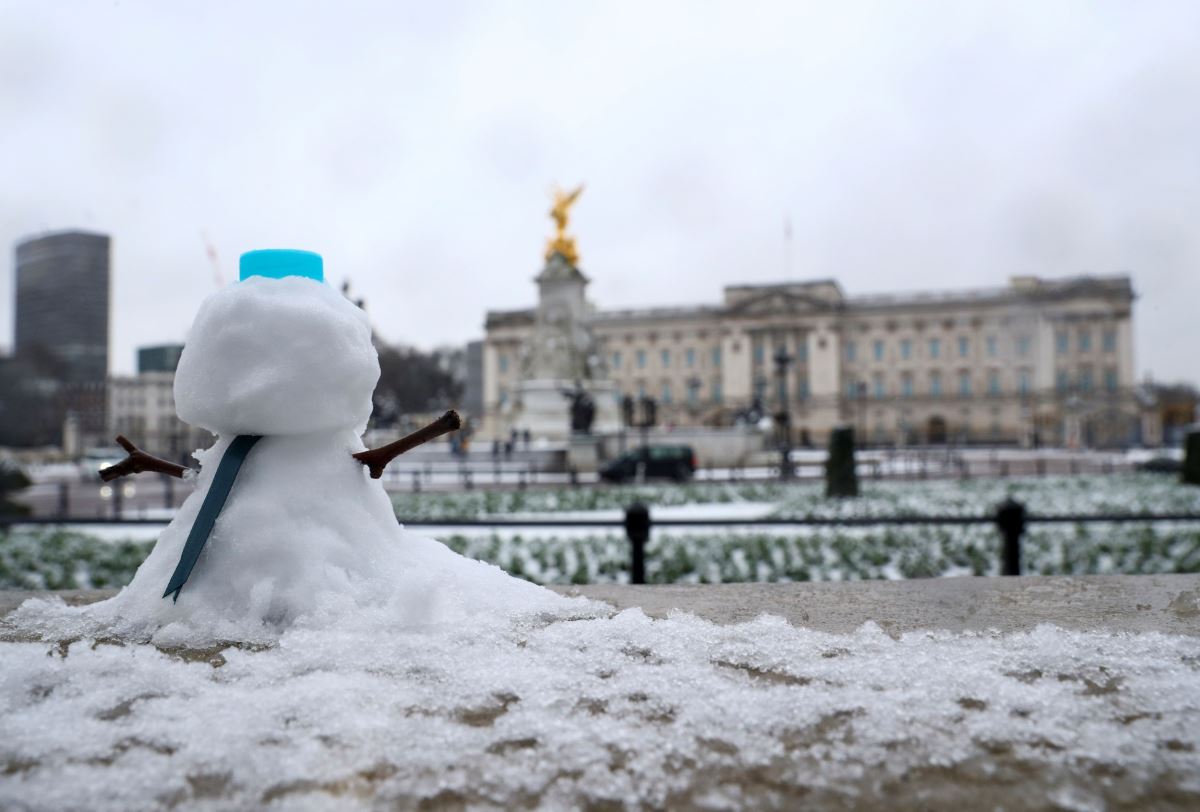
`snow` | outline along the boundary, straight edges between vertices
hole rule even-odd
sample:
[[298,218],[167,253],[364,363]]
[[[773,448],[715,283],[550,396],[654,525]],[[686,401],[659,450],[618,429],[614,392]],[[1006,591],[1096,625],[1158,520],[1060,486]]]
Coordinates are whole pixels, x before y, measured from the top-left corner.
[[484,614],[471,618],[397,622],[391,608],[366,609],[332,622],[321,612],[294,625],[269,647],[234,646],[197,651],[100,641],[0,643],[0,808],[143,809],[185,803],[200,808],[352,809],[415,805],[433,799],[492,807],[536,805],[555,809],[597,804],[733,807],[766,804],[781,792],[831,794],[853,803],[887,793],[887,781],[929,789],[930,770],[984,786],[1016,771],[1032,806],[1052,795],[1075,799],[1076,808],[1100,808],[1111,793],[1200,793],[1200,639],[1165,635],[1067,631],[1046,625],[1026,634],[917,632],[893,638],[871,623],[846,636],[804,630],[767,615],[749,623],[722,627],[680,612],[658,622],[633,609],[611,616],[579,603],[547,611]]
[[366,314],[326,284],[299,277],[276,279],[253,277],[213,293],[202,304],[190,330],[175,378],[175,402],[181,420],[222,435],[252,434],[271,435],[318,433],[346,428],[361,434],[372,410],[371,396],[379,375],[378,357],[371,342],[371,331]]

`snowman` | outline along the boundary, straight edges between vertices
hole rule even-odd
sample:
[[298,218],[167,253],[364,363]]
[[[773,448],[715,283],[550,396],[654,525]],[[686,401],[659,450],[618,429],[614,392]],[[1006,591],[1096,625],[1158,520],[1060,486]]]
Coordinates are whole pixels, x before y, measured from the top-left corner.
[[436,541],[403,530],[379,479],[387,463],[403,451],[459,427],[453,411],[419,432],[380,449],[366,450],[360,438],[372,409],[372,392],[381,371],[365,313],[324,283],[321,256],[300,250],[263,250],[242,255],[239,281],[207,297],[194,320],[175,377],[175,400],[180,419],[216,434],[214,446],[197,452],[198,472],[156,458],[119,438],[130,456],[103,473],[107,480],[148,470],[196,480],[196,487],[127,586],[113,599],[78,610],[88,622],[79,631],[167,642],[272,639],[302,618],[334,622],[342,612],[383,611],[402,624],[449,621],[476,613],[562,608],[563,598],[484,563],[460,557]]

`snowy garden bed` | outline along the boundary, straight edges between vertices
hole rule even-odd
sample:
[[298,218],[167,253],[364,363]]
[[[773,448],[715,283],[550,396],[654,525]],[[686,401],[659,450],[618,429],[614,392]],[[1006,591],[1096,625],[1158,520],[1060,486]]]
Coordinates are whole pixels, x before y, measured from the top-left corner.
[[1025,503],[1029,511],[1042,514],[1108,512],[1152,513],[1175,512],[1200,512],[1200,488],[1182,486],[1175,477],[1153,474],[1115,474],[1090,476],[1066,476],[915,481],[861,481],[861,497],[849,500],[827,500],[821,483],[784,484],[776,482],[728,483],[695,482],[683,485],[585,487],[519,491],[479,491],[448,493],[391,493],[397,516],[404,520],[478,519],[487,517],[532,516],[540,514],[602,512],[614,516],[637,500],[655,509],[763,503],[775,505],[770,514],[783,517],[880,517],[908,515],[990,515],[998,503],[1011,496]]
[[[399,516],[412,519],[573,518],[619,523],[623,507],[636,500],[647,502],[656,518],[879,518],[921,515],[986,516],[1007,495],[1023,501],[1032,514],[1200,513],[1200,491],[1163,476],[1137,474],[1111,476],[864,484],[860,499],[830,500],[814,485],[744,484],[592,488],[521,492],[482,492],[393,497]],[[994,526],[986,524],[948,526],[758,527],[746,525],[694,528],[665,527],[654,530],[647,548],[646,575],[649,583],[840,580],[998,574],[1000,541]],[[1147,521],[1121,524],[1031,524],[1024,538],[1025,572],[1044,575],[1184,573],[1200,571],[1200,523]],[[467,556],[494,563],[514,575],[543,584],[619,583],[628,579],[629,545],[620,528],[465,528],[449,525],[418,528]],[[0,533],[0,588],[55,589],[118,587],[128,582],[161,528],[36,528],[19,527]]]
[[[816,581],[999,574],[999,536],[990,524],[958,526],[807,527],[762,529],[746,525],[687,532],[679,528],[655,531],[646,549],[647,583],[702,583]],[[1200,573],[1200,523],[1147,522],[1118,524],[1033,525],[1024,539],[1025,572],[1039,575]],[[445,528],[420,528],[463,555],[496,564],[509,573],[541,584],[627,583],[630,543],[618,532],[600,534],[587,530],[534,533],[523,531],[463,533]],[[108,541],[75,531],[18,528],[0,535],[0,589],[79,589],[120,587],[129,581],[154,541]]]

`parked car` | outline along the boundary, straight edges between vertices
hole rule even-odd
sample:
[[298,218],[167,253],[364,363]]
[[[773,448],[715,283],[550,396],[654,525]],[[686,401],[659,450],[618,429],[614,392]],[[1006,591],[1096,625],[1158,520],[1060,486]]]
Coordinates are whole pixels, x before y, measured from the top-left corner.
[[645,479],[664,478],[680,482],[691,480],[696,468],[696,459],[694,451],[690,446],[680,445],[653,445],[629,450],[605,464],[600,471],[600,477],[604,480],[617,483],[633,481],[638,476],[639,467],[643,467],[643,475]]
[[80,470],[82,482],[94,482],[99,472],[122,461],[126,457],[126,452],[118,446],[94,448],[87,450],[80,461]]
[[1176,475],[1180,473],[1182,469],[1182,462],[1175,458],[1163,456],[1158,456],[1137,464],[1137,470],[1144,472],[1170,474]]

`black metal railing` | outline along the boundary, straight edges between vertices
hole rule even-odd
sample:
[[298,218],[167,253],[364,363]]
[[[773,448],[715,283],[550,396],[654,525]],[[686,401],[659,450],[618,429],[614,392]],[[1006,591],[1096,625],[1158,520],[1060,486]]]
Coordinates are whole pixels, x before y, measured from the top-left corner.
[[[401,522],[408,527],[470,528],[475,527],[492,529],[593,528],[622,529],[630,545],[630,583],[645,584],[646,545],[654,528],[687,527],[807,527],[832,526],[994,525],[1001,536],[1000,560],[1002,576],[1022,575],[1022,544],[1025,531],[1030,524],[1053,523],[1082,524],[1148,522],[1200,522],[1200,513],[1122,513],[1037,515],[1028,513],[1023,504],[1010,498],[989,514],[963,515],[915,515],[855,517],[681,518],[653,520],[649,507],[641,503],[629,504],[622,518],[605,519],[537,518],[464,518],[460,517],[426,518]],[[16,525],[50,526],[63,525],[166,525],[170,520],[163,518],[70,518],[0,516],[0,529]]]

